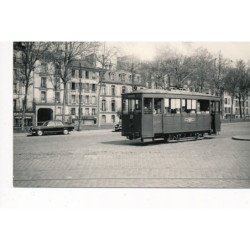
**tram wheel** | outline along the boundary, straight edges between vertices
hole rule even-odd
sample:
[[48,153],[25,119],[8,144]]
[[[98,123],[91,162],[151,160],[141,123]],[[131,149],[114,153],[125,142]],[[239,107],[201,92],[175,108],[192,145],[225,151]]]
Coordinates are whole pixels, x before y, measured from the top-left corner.
[[164,142],[167,143],[169,142],[169,136],[164,136]]

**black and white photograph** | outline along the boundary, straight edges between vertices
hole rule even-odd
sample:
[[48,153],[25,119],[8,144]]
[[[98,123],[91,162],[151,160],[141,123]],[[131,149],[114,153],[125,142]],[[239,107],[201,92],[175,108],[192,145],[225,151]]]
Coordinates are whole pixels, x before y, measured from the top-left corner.
[[249,4],[247,0],[230,1],[168,0],[140,1],[136,0],[56,1],[9,0],[1,3],[0,27],[0,248],[6,250],[69,250],[167,250],[245,250],[249,250],[250,198],[250,59]]
[[63,42],[13,42],[13,142],[14,150],[13,187],[80,188],[93,188],[99,187],[125,188],[250,188],[250,42],[98,42],[82,41],[78,42],[67,41]]

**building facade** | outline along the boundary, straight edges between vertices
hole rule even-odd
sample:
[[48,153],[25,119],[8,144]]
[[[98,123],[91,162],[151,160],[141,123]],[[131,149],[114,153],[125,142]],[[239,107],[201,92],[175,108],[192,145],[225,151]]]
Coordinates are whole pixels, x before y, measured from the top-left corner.
[[[77,60],[71,65],[70,79],[66,84],[65,109],[65,122],[72,123],[77,123],[79,118],[79,108],[81,121],[82,125],[96,125],[99,116],[99,125],[112,125],[120,121],[119,112],[121,109],[121,93],[132,92],[132,77],[130,73],[122,70],[118,71],[114,70],[106,70],[96,67],[95,63],[84,60]],[[50,120],[62,120],[63,112],[64,86],[62,82],[55,75],[50,73],[51,65],[42,62],[38,62],[32,75],[31,84],[28,88],[27,105],[25,116],[25,126],[40,125],[45,121]],[[13,108],[14,128],[20,127],[21,123],[24,95],[24,88],[14,75],[20,66],[14,62]],[[137,88],[141,87],[141,80],[139,75],[134,75],[134,81],[133,86]],[[100,71],[104,76],[100,89]],[[99,113],[98,110],[98,97],[99,99]]]
[[[63,109],[64,87],[62,82],[52,74],[50,74],[48,69],[50,65],[38,62],[35,70],[32,74],[31,84],[28,88],[27,101],[27,106],[25,116],[25,126],[40,125],[47,120],[57,119],[62,120]],[[79,107],[81,113],[80,113],[83,124],[95,124],[97,117],[97,87],[99,80],[100,69],[91,66],[82,61],[81,64],[81,68],[79,68],[79,61],[72,63],[71,72],[71,78],[66,85],[65,108],[65,121],[71,123],[78,119],[79,115]],[[15,74],[16,70],[18,70],[18,65],[14,65],[13,103],[14,115],[14,127],[21,127],[21,119],[23,107],[24,93],[24,88],[20,82],[16,79]],[[80,81],[81,83],[81,92],[80,89]]]
[[[233,109],[232,112],[233,117],[238,118],[240,118],[240,113],[239,100],[236,98],[234,98],[233,102],[233,106],[232,104],[232,100],[231,96],[227,93],[225,91],[224,96],[224,113],[223,118],[229,118],[231,114],[231,109]],[[249,95],[243,104],[243,102],[241,103],[242,111],[242,116],[248,118],[250,118],[250,97]]]
[[136,74],[134,77],[133,86],[132,83],[132,74],[126,71],[122,70],[107,70],[105,73],[103,83],[101,87],[100,98],[100,112],[99,114],[100,124],[104,125],[105,124],[113,124],[119,122],[120,120],[119,112],[121,111],[121,94],[130,92],[136,88],[141,88],[141,82],[140,75]]

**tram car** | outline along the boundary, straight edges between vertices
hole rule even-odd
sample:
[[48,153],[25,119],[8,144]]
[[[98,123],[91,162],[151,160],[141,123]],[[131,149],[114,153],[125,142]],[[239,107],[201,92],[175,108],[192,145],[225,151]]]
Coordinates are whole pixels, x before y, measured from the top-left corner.
[[216,134],[221,130],[220,113],[220,98],[218,97],[202,93],[174,90],[168,91],[164,90],[142,89],[127,93],[122,94],[122,136],[126,136],[130,140],[140,138],[142,142],[146,139],[164,138],[165,141],[172,140],[176,140],[187,137],[193,137],[195,138],[202,137],[206,134]]

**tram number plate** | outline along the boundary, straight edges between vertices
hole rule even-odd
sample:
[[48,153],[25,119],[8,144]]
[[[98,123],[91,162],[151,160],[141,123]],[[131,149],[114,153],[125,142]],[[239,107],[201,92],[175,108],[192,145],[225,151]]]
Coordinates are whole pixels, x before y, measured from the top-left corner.
[[191,117],[187,117],[189,118],[185,118],[184,121],[188,123],[195,122],[195,118]]

